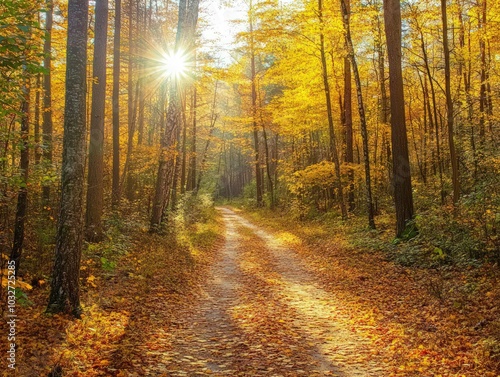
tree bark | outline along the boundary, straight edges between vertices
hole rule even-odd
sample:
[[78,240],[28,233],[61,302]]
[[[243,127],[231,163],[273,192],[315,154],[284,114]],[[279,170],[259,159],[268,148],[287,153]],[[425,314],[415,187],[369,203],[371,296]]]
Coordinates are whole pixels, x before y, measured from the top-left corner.
[[[350,61],[348,55],[344,59],[344,98],[343,115],[345,134],[345,144],[346,148],[345,155],[345,162],[352,165],[354,161],[353,146],[353,134],[352,111],[352,94],[351,71]],[[355,208],[354,185],[354,172],[352,168],[348,172],[348,199],[349,211],[353,212]],[[347,15],[343,15],[348,19],[343,21],[349,23],[350,13],[350,0],[346,0],[342,3],[345,4]]]
[[67,66],[66,73],[66,94],[64,118],[64,129],[60,212],[56,240],[55,260],[52,277],[51,288],[47,311],[52,313],[63,312],[70,313],[76,317],[80,317],[81,313],[79,287],[79,277],[83,232],[83,196],[85,165],[86,135],[86,90],[87,37],[88,19],[88,0],[69,0],[68,9]]
[[457,204],[460,197],[460,187],[458,165],[458,159],[457,157],[454,139],[454,125],[453,102],[451,92],[451,80],[450,59],[450,55],[448,43],[448,36],[447,5],[446,0],[441,0],[442,21],[443,27],[443,45],[445,65],[445,89],[447,113],[447,119],[448,137],[452,170],[453,196],[453,203]]
[[[129,0],[129,18],[128,41],[129,45],[128,64],[128,75],[127,86],[128,98],[127,96],[128,120],[127,151],[125,158],[125,164],[121,180],[121,186],[124,190],[125,195],[129,201],[133,201],[133,179],[131,169],[131,164],[133,149],[134,139],[136,128],[136,113],[137,109],[136,102],[138,101],[139,89],[139,80],[136,81],[134,96],[134,70],[136,65],[134,61],[135,47],[136,47],[134,37],[134,0]],[[138,24],[138,18],[135,23]]]
[[198,88],[194,87],[193,100],[193,109],[192,130],[191,151],[189,163],[190,167],[188,177],[188,191],[192,191],[196,189],[197,164],[197,89]]
[[[340,166],[340,160],[336,143],[331,100],[330,87],[328,77],[326,58],[324,38],[323,29],[320,32],[320,49],[322,69],[322,75],[326,100],[327,114],[329,130],[329,159],[335,164],[336,185],[342,217],[343,219],[347,219],[347,209],[344,200]],[[321,28],[323,27],[323,13],[322,0],[318,0],[318,15]]]
[[437,166],[439,175],[440,187],[440,191],[441,203],[444,203],[445,197],[444,189],[443,172],[443,167],[441,153],[441,139],[439,129],[439,120],[437,110],[437,106],[436,93],[434,85],[434,78],[431,72],[430,67],[429,60],[427,54],[427,50],[424,41],[423,33],[420,29],[421,48],[422,50],[424,63],[429,82],[430,89],[431,93],[433,114],[433,121],[430,123],[434,126],[433,128],[435,133],[437,160]]
[[389,61],[391,115],[393,174],[394,193],[396,212],[396,237],[400,237],[405,230],[408,222],[412,220],[414,214],[408,144],[406,127],[402,69],[401,48],[401,12],[399,0],[384,0],[384,10],[385,28]]
[[[42,138],[44,146],[43,153],[43,159],[45,163],[51,167],[53,158],[52,147],[53,122],[52,117],[52,89],[51,80],[52,70],[51,66],[52,60],[52,37],[53,15],[53,0],[47,0],[46,22],[45,26],[44,57],[44,67],[46,71],[43,82],[44,95],[43,98],[43,112],[42,117],[43,121],[42,128],[43,136]],[[42,203],[44,207],[48,207],[50,198],[50,187],[48,184],[44,184],[42,191]]]
[[254,150],[254,159],[256,179],[256,194],[257,206],[259,207],[263,206],[263,186],[260,159],[260,148],[258,127],[257,118],[257,93],[255,51],[253,16],[252,0],[250,3],[250,17],[249,21],[250,35],[250,53],[251,75],[251,91],[252,111],[252,115]]
[[[180,177],[180,190],[182,196],[186,191],[187,169],[187,163],[188,159],[187,154],[187,127],[189,122],[186,117],[187,105],[187,94],[184,94],[184,99],[182,109],[182,134],[181,149],[181,153],[182,159],[180,168],[181,172]],[[192,106],[190,110],[192,118]],[[191,102],[192,104],[192,97]]]
[[34,161],[36,166],[40,163],[42,155],[42,149],[40,143],[41,139],[40,128],[40,113],[41,95],[40,97],[41,89],[41,75],[42,74],[38,73],[36,78],[35,91],[34,127],[35,157]]
[[347,43],[349,57],[352,65],[356,86],[358,109],[359,114],[363,146],[363,153],[365,172],[365,181],[366,187],[365,192],[369,228],[376,229],[374,218],[374,210],[372,196],[369,150],[367,125],[363,100],[361,82],[356,58],[354,51],[350,30],[349,13],[350,11],[348,5],[345,0],[341,0],[341,5],[345,31],[346,45]]
[[121,56],[120,50],[121,36],[121,0],[115,0],[115,14],[114,31],[113,54],[113,84],[112,99],[113,145],[112,187],[112,204],[113,208],[117,208],[119,206],[121,194],[120,193],[120,105],[119,101],[120,87],[120,76],[121,66],[120,62]]
[[201,163],[200,164],[200,171],[199,171],[196,183],[195,190],[196,194],[198,192],[201,186],[201,183],[205,167],[206,167],[206,162],[208,158],[208,153],[210,142],[215,126],[217,119],[217,115],[215,111],[216,109],[217,98],[218,88],[219,81],[216,81],[215,84],[214,95],[212,103],[212,107],[210,119],[210,127],[208,136],[206,141]]
[[108,0],[96,0],[95,11],[95,29],[93,71],[92,100],[89,154],[87,199],[86,206],[86,239],[91,242],[98,242],[102,240],[103,236],[103,232],[101,219],[103,210],[104,192],[103,176],[104,174],[104,129],[106,94],[106,65],[107,57],[106,53],[107,41],[108,7]]
[[15,273],[16,277],[18,274],[23,246],[28,203],[28,188],[27,188],[29,173],[29,127],[30,121],[29,117],[30,105],[30,94],[29,79],[25,77],[25,81],[23,89],[22,89],[24,97],[22,102],[21,139],[22,142],[20,154],[20,162],[19,166],[22,177],[22,181],[18,193],[14,230],[13,246],[11,250],[10,260],[15,261]]

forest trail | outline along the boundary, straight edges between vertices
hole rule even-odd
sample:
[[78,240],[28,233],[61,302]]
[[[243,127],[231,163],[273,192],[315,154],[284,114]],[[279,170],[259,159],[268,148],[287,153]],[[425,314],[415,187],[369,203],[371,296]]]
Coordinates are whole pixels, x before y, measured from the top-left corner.
[[184,316],[178,328],[171,332],[171,349],[164,353],[159,361],[160,370],[170,376],[218,375],[225,376],[320,376],[324,375],[354,377],[385,375],[372,359],[373,350],[367,340],[362,338],[351,330],[345,311],[339,310],[339,303],[332,294],[325,291],[315,282],[315,278],[297,254],[283,245],[271,234],[250,222],[228,208],[220,208],[226,228],[226,240],[218,259],[213,266],[202,297]]

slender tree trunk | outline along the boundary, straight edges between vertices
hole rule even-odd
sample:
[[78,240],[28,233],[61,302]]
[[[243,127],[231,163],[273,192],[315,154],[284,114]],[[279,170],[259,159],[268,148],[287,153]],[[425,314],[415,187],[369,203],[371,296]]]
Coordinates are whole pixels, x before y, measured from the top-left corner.
[[35,93],[34,126],[35,155],[35,165],[38,165],[40,163],[42,155],[42,149],[40,143],[41,139],[40,128],[41,125],[40,120],[40,115],[41,95],[40,97],[41,89],[41,75],[40,73],[36,75]]
[[393,176],[394,192],[396,212],[396,236],[400,237],[406,229],[407,222],[413,219],[414,214],[408,144],[406,128],[401,53],[401,12],[399,0],[384,0],[384,14],[388,56],[389,60],[390,88],[391,117],[393,168]]
[[390,108],[388,95],[387,94],[385,74],[385,55],[382,43],[382,35],[380,21],[377,15],[378,31],[377,36],[376,45],[378,64],[379,84],[381,97],[380,106],[380,122],[383,124],[387,124],[389,121],[389,112]]
[[274,210],[275,204],[275,192],[274,185],[271,172],[270,154],[269,150],[268,139],[266,129],[263,122],[262,126],[265,151],[266,171],[268,184],[269,188],[269,192],[271,196],[270,208]]
[[429,113],[428,106],[428,99],[426,93],[426,78],[423,79],[419,70],[417,72],[422,90],[424,94],[423,99],[423,136],[421,144],[421,149],[423,152],[421,172],[422,180],[424,184],[427,184],[427,160],[428,126],[427,128],[428,121],[428,117],[432,118]]
[[22,181],[18,192],[17,205],[14,228],[13,246],[11,250],[10,260],[15,261],[15,273],[16,277],[18,274],[23,246],[28,203],[28,189],[29,165],[29,127],[30,121],[29,117],[30,105],[30,85],[28,77],[24,77],[24,86],[22,89],[24,97],[22,102],[21,137],[21,141],[20,162],[19,166],[22,177]]
[[121,194],[120,193],[120,105],[119,101],[120,87],[120,76],[121,66],[120,62],[121,56],[120,50],[121,38],[121,0],[115,0],[115,12],[113,58],[113,86],[112,99],[113,135],[113,155],[112,178],[112,204],[113,208],[117,208],[119,206]]
[[[143,145],[144,136],[145,120],[145,104],[146,96],[145,87],[145,83],[143,79],[138,79],[138,95],[136,101],[138,101],[137,134],[137,145]],[[139,13],[139,1],[137,4],[137,24],[137,32],[146,35],[147,31],[147,16],[145,8],[144,10],[144,16],[142,20],[142,31],[140,31],[141,25]],[[144,63],[138,63],[138,71],[141,72],[144,67]]]
[[[186,190],[187,172],[187,128],[188,122],[186,118],[187,104],[187,96],[188,95],[184,94],[184,98],[182,112],[182,129],[181,154],[182,158],[180,170],[181,170],[180,184],[180,188],[181,194],[184,194]],[[192,113],[192,108],[190,110]]]
[[[136,80],[135,95],[134,94],[134,71],[136,66],[134,61],[135,47],[136,47],[134,38],[135,34],[134,27],[134,0],[129,0],[129,18],[128,41],[129,45],[128,64],[128,76],[127,87],[128,97],[127,101],[128,115],[128,129],[127,152],[125,159],[125,164],[121,180],[121,186],[124,187],[124,191],[125,195],[129,201],[133,200],[133,179],[131,170],[131,164],[133,149],[134,139],[136,128],[136,114],[137,106],[135,106],[138,99],[140,80]],[[138,31],[139,26],[137,17],[136,24],[136,28]]]
[[[353,164],[354,160],[353,147],[353,134],[352,111],[352,86],[351,69],[349,57],[347,55],[344,59],[344,98],[343,115],[345,134],[345,143],[346,147],[345,156],[345,162],[348,164]],[[348,199],[349,211],[354,211],[355,207],[354,184],[354,171],[351,167],[348,172]],[[342,3],[345,4],[347,15],[344,15],[344,23],[345,22],[349,23],[350,13],[350,0],[346,0]],[[345,21],[346,16],[348,21]]]
[[486,48],[486,16],[487,4],[486,0],[479,1],[480,7],[480,14],[478,14],[478,27],[480,31],[479,36],[480,58],[481,63],[480,76],[481,81],[480,86],[480,120],[479,124],[480,142],[481,146],[484,146],[485,138],[486,124],[488,116],[487,114],[488,110],[487,87],[487,57]]
[[214,95],[213,99],[212,104],[209,134],[206,141],[201,163],[200,164],[200,171],[199,171],[195,188],[195,191],[198,192],[200,188],[203,175],[206,166],[206,162],[208,158],[208,153],[210,142],[215,126],[217,119],[216,108],[218,89],[219,81],[216,81],[215,84]]
[[81,311],[79,289],[79,277],[83,232],[83,201],[86,141],[86,81],[87,45],[88,11],[88,0],[69,0],[68,9],[67,65],[66,74],[66,94],[64,120],[64,128],[61,195],[60,213],[57,231],[55,257],[50,294],[47,311],[52,313],[63,312],[71,313],[76,317],[80,317]]
[[359,113],[363,146],[364,168],[365,166],[366,198],[366,202],[369,227],[375,230],[374,212],[372,194],[370,164],[368,136],[367,125],[363,100],[361,82],[357,62],[354,52],[350,30],[349,13],[349,9],[345,1],[346,0],[341,0],[341,5],[346,36],[346,42],[347,44],[349,57],[352,65],[356,86],[358,109]]
[[180,148],[181,144],[181,128],[185,122],[182,118],[185,114],[185,93],[179,93],[180,98],[180,104],[181,108],[179,112],[181,119],[179,119],[178,126],[175,130],[175,152],[173,162],[174,169],[171,190],[171,209],[176,211],[178,200],[178,181],[180,180],[182,164],[181,158],[180,156],[181,152]]
[[138,127],[138,132],[137,145],[140,145],[139,146],[143,144],[145,123],[145,93],[144,84],[143,80],[139,80],[139,93],[138,116],[138,121],[137,119]]
[[107,56],[106,52],[107,42],[108,6],[108,0],[96,0],[95,11],[95,29],[93,71],[92,102],[90,129],[89,159],[88,174],[88,183],[86,207],[86,239],[91,242],[98,242],[102,240],[103,236],[103,232],[101,219],[103,210],[104,196],[104,185],[103,181],[104,169],[104,129],[106,94],[106,66]]
[[193,100],[193,113],[192,134],[190,163],[189,177],[188,181],[189,185],[189,190],[191,191],[196,189],[197,164],[197,89],[198,88],[194,87]]
[[448,44],[448,32],[447,9],[447,0],[441,0],[442,21],[443,27],[443,43],[445,66],[445,90],[447,110],[447,123],[450,155],[452,170],[453,196],[453,203],[457,204],[460,197],[460,187],[458,165],[458,157],[457,157],[454,139],[454,124],[453,103],[451,91],[451,79],[450,58],[450,54]]
[[[53,0],[47,0],[47,6],[45,26],[44,57],[44,67],[46,70],[43,83],[44,94],[43,101],[43,125],[42,125],[44,150],[43,148],[43,160],[48,165],[52,165],[53,154],[52,151],[52,136],[53,132],[52,109],[52,89],[51,80],[52,70],[51,66],[52,60],[52,37],[53,15]],[[50,198],[50,186],[46,183],[42,189],[42,203],[44,207],[48,207]]]
[[439,172],[440,191],[441,203],[443,204],[445,200],[445,196],[443,176],[443,167],[441,153],[441,145],[439,127],[439,121],[437,111],[437,106],[436,93],[434,85],[434,79],[430,69],[430,66],[422,30],[419,30],[420,36],[421,48],[423,56],[424,63],[427,75],[429,82],[432,100],[432,107],[433,121],[431,122],[434,126],[436,146],[438,174]]
[[257,118],[257,99],[256,76],[255,49],[255,45],[253,27],[253,15],[252,0],[250,3],[250,18],[249,22],[250,32],[250,36],[251,82],[252,117],[253,121],[254,156],[255,171],[256,177],[256,194],[257,206],[259,207],[263,206],[263,186],[261,169],[260,158],[260,148]]
[[150,231],[156,231],[161,223],[169,195],[168,178],[169,165],[174,161],[173,157],[176,145],[175,142],[175,131],[179,124],[180,113],[180,109],[177,87],[175,83],[171,83],[166,119],[166,127],[161,139],[161,147],[155,192],[150,225]]
[[[347,219],[347,209],[345,204],[342,184],[340,164],[340,160],[336,143],[331,100],[330,87],[328,77],[326,58],[324,36],[322,29],[320,32],[320,49],[322,68],[322,75],[326,100],[327,113],[329,129],[329,159],[335,164],[336,185],[342,217],[343,219]],[[323,27],[322,0],[318,0],[318,14],[321,27]]]

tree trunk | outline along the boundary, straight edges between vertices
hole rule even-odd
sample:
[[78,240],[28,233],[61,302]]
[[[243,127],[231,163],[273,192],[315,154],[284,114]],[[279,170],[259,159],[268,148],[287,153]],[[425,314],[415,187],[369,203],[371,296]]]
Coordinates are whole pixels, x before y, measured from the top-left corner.
[[191,191],[195,190],[196,186],[197,166],[197,89],[198,88],[194,87],[193,100],[193,110],[192,137],[191,146],[190,165],[188,183],[188,190]]
[[268,141],[267,133],[264,124],[262,124],[264,144],[265,150],[265,156],[266,168],[267,180],[269,189],[270,197],[270,208],[274,210],[275,204],[275,192],[274,185],[271,172],[270,159],[270,155]]
[[406,228],[407,222],[413,219],[414,214],[408,144],[406,127],[401,54],[401,12],[399,0],[384,0],[384,10],[385,28],[389,61],[390,91],[392,143],[393,171],[393,179],[396,214],[396,237],[401,237]]
[[29,125],[30,121],[29,117],[30,105],[30,96],[29,79],[25,77],[25,81],[23,89],[22,89],[24,96],[22,103],[21,136],[22,144],[20,154],[20,171],[22,175],[22,181],[19,188],[18,195],[14,229],[13,247],[11,251],[10,260],[15,261],[15,274],[17,277],[19,269],[24,240],[24,234],[28,203],[28,190],[27,188],[29,172]]
[[[44,67],[46,70],[43,83],[44,94],[43,101],[43,111],[42,115],[43,121],[42,129],[43,133],[43,142],[44,146],[43,153],[43,161],[51,168],[53,156],[52,149],[52,135],[53,131],[52,110],[52,92],[51,79],[52,45],[53,8],[53,0],[47,0],[46,22],[45,26],[46,32],[44,44]],[[50,198],[50,186],[46,183],[42,189],[42,203],[44,207],[48,207]]]
[[38,165],[40,163],[42,155],[42,149],[40,143],[41,138],[40,129],[40,110],[41,98],[40,94],[41,90],[41,75],[42,74],[38,73],[36,79],[35,95],[34,124],[34,131],[35,153],[35,165]]
[[[188,121],[186,117],[187,105],[187,94],[184,94],[184,99],[182,107],[182,130],[181,153],[182,159],[180,168],[181,172],[180,176],[180,190],[182,196],[186,191],[187,169],[187,163],[188,159],[187,154],[187,129]],[[192,113],[192,108],[190,110]]]
[[88,183],[86,209],[86,239],[90,242],[98,242],[102,240],[103,236],[103,232],[101,220],[103,210],[104,192],[103,176],[104,174],[104,129],[106,94],[106,59],[108,12],[108,0],[96,0],[95,11],[95,30],[93,68],[92,103],[90,129],[89,161],[88,170]]
[[86,135],[86,74],[87,52],[88,0],[69,0],[68,9],[68,25],[66,75],[66,97],[65,104],[61,194],[60,213],[57,231],[55,257],[50,294],[47,311],[53,313],[62,312],[71,313],[76,317],[80,317],[81,311],[79,289],[79,277],[83,232],[83,197],[85,165]]
[[458,165],[458,160],[455,147],[454,136],[454,125],[453,102],[451,92],[451,81],[450,60],[450,56],[448,44],[448,36],[447,5],[446,0],[441,0],[442,19],[443,29],[443,43],[445,66],[445,90],[447,110],[447,121],[448,135],[452,172],[453,194],[453,203],[456,205],[460,197],[460,187]]
[[[434,85],[434,78],[431,72],[426,48],[423,34],[422,30],[419,30],[420,36],[421,48],[423,56],[423,59],[427,75],[429,82],[432,100],[433,118],[432,122],[435,135],[436,144],[437,162],[437,166],[439,174],[441,203],[444,204],[445,197],[443,175],[443,169],[441,153],[441,145],[439,127],[439,121],[437,111],[437,106],[436,93]],[[430,117],[432,118],[431,112]]]
[[[353,134],[352,111],[352,94],[351,71],[349,57],[345,56],[344,61],[344,98],[343,115],[345,134],[345,144],[346,148],[345,155],[345,162],[348,164],[353,164],[354,160],[353,147]],[[351,167],[348,172],[348,199],[349,211],[353,212],[355,208],[354,185],[354,171]],[[347,18],[347,23],[349,23],[350,13],[350,0],[346,0],[342,3],[345,4],[347,15],[343,16]]]
[[257,206],[259,207],[263,206],[263,186],[260,159],[260,148],[257,118],[257,99],[256,76],[255,51],[255,46],[253,28],[253,15],[252,2],[250,2],[250,18],[249,22],[250,32],[250,36],[251,82],[252,117],[253,121],[254,156],[255,171],[256,177],[256,194]]
[[121,34],[121,0],[115,0],[115,10],[113,58],[113,84],[112,101],[113,133],[113,155],[112,178],[112,204],[113,208],[117,208],[119,206],[121,194],[120,193],[120,105],[119,101],[120,87],[120,76],[121,66],[120,62],[121,56],[120,52]]
[[366,119],[362,93],[361,83],[356,58],[354,52],[350,30],[349,14],[349,10],[348,6],[344,0],[341,0],[341,5],[346,36],[346,41],[348,49],[348,53],[351,61],[356,85],[357,99],[363,145],[363,153],[365,172],[366,192],[366,201],[369,227],[375,230],[374,212],[372,196],[369,150],[368,135]]
[[215,111],[216,109],[217,97],[218,87],[219,81],[216,81],[215,85],[214,96],[212,104],[211,117],[211,122],[208,136],[206,141],[201,163],[200,164],[200,170],[198,175],[196,184],[195,188],[195,192],[198,192],[200,188],[203,175],[207,159],[208,159],[208,153],[210,142],[215,126],[217,119],[217,115]]
[[481,62],[480,77],[481,80],[480,85],[480,121],[479,125],[480,139],[480,143],[483,147],[485,140],[485,133],[487,120],[489,119],[488,114],[487,82],[488,80],[487,72],[486,45],[486,19],[487,1],[483,0],[479,2],[480,6],[480,14],[478,14],[478,27],[480,31],[479,36],[480,58]]
[[[136,126],[136,114],[137,106],[135,106],[138,99],[139,89],[139,80],[136,81],[135,94],[134,93],[134,70],[135,66],[134,61],[135,46],[134,35],[134,15],[133,17],[134,0],[129,0],[129,20],[128,41],[129,45],[128,64],[128,73],[127,88],[128,96],[127,100],[128,116],[128,130],[127,151],[125,159],[125,164],[121,180],[121,185],[124,190],[125,195],[129,201],[133,200],[133,184],[131,170],[131,162],[133,150],[133,145]],[[138,18],[135,22],[138,23]]]
[[[329,129],[329,159],[335,164],[336,185],[342,217],[343,219],[347,219],[347,211],[344,199],[340,166],[340,160],[336,143],[335,131],[334,129],[332,108],[329,82],[328,77],[326,58],[324,38],[323,29],[320,32],[320,49],[322,68],[322,75],[326,100],[327,113]],[[323,27],[322,0],[318,0],[318,14],[321,27]]]

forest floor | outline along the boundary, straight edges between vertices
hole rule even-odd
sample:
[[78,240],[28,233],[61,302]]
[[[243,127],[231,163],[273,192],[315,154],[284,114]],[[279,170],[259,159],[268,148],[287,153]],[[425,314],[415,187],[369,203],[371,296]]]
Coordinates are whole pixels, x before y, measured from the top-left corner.
[[[401,267],[386,259],[383,253],[369,252],[351,247],[341,232],[333,233],[322,225],[291,222],[286,219],[259,213],[249,214],[233,208],[221,207],[217,219],[205,224],[196,224],[174,248],[168,238],[151,235],[140,229],[131,235],[131,250],[112,262],[86,253],[83,259],[83,301],[86,305],[82,320],[75,321],[63,315],[49,316],[43,313],[48,287],[37,288],[28,294],[32,304],[18,306],[17,375],[4,369],[5,376],[59,376],[250,376],[382,376],[500,377],[499,360],[500,350],[497,335],[500,330],[498,273],[496,267],[486,266],[463,271],[451,269],[444,271]],[[0,342],[0,353],[5,354],[5,342]]]

